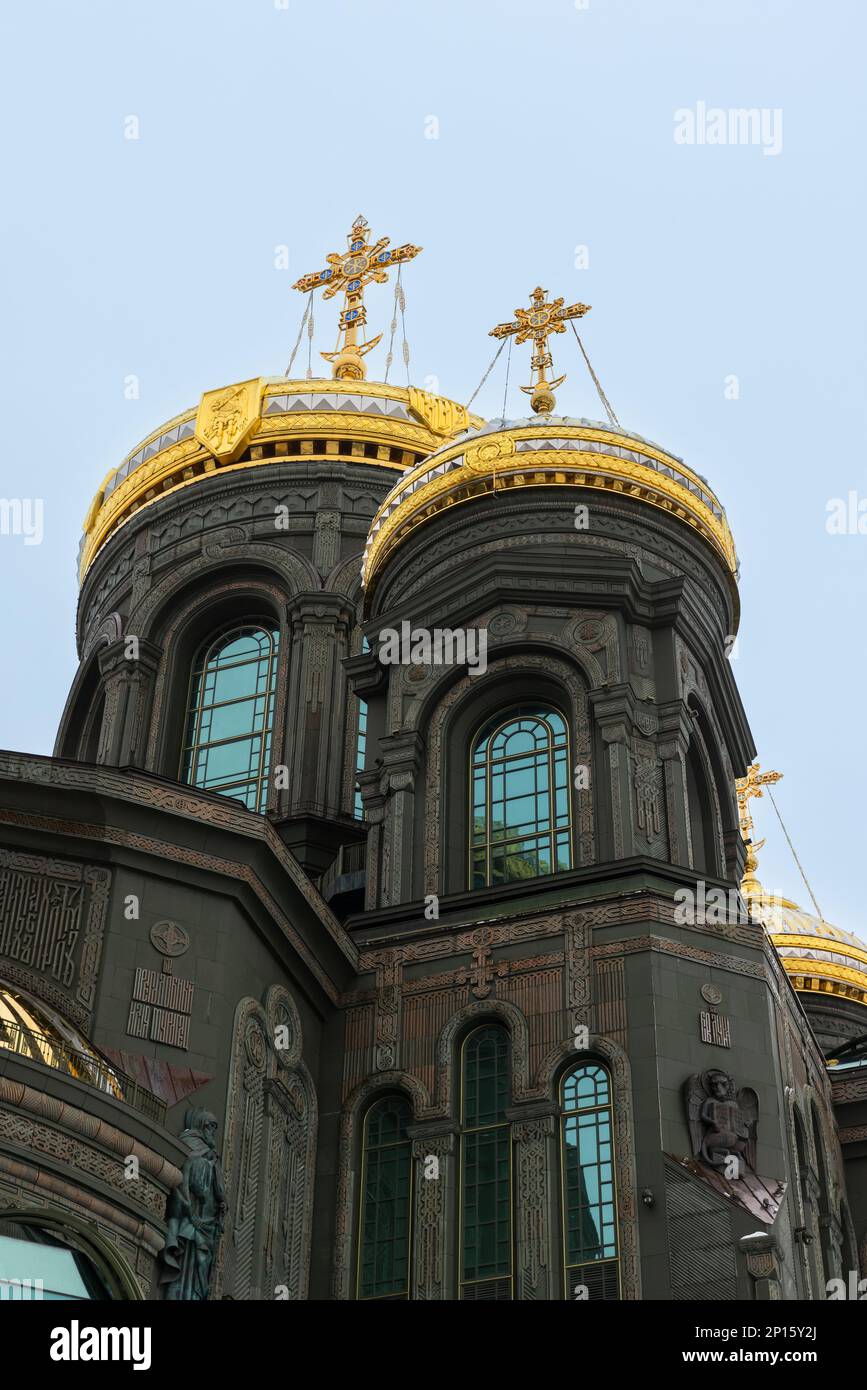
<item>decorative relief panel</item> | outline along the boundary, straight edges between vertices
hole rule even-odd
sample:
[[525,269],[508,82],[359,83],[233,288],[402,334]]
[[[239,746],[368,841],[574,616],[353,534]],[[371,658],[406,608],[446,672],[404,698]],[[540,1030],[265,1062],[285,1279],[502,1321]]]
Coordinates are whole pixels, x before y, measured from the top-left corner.
[[550,1116],[513,1123],[512,1136],[515,1146],[518,1230],[518,1297],[524,1301],[548,1298],[550,1231],[549,1213],[550,1205],[549,1184],[550,1160],[553,1150],[554,1121]]
[[69,1019],[86,1027],[92,1016],[103,943],[111,878],[110,870],[38,856],[0,850],[0,973],[11,983],[18,983],[63,1012]]
[[416,1183],[413,1299],[419,1301],[442,1300],[446,1295],[446,1235],[448,1223],[448,1195],[447,1166],[454,1161],[456,1142],[454,1134],[444,1134],[413,1141],[412,1151],[417,1173],[423,1173],[428,1158],[432,1156],[438,1160],[440,1175],[437,1180],[426,1180],[422,1175]]
[[223,1160],[227,1205],[226,1224],[215,1281],[215,1299],[224,1291],[234,1299],[307,1299],[317,1124],[317,1103],[311,1077],[301,1057],[302,1035],[299,1014],[290,993],[280,985],[269,989],[264,1007],[250,998],[241,1001],[236,1011],[233,1050],[228,1086]]
[[665,860],[668,856],[666,829],[664,772],[654,744],[649,740],[634,738],[630,758],[634,786],[636,838],[640,847],[644,841],[644,847],[650,856]]
[[375,1022],[374,1063],[376,1071],[390,1071],[398,1065],[403,966],[399,951],[388,949],[379,952],[369,953],[365,960],[377,968],[377,988]]

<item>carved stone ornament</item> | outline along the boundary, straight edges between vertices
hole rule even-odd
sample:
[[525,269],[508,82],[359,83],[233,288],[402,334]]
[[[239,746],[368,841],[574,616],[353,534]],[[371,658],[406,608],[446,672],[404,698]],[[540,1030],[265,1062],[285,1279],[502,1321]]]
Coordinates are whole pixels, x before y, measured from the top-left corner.
[[718,1069],[712,1069],[689,1077],[684,1085],[684,1098],[693,1155],[714,1168],[725,1169],[733,1155],[754,1173],[756,1166],[756,1140],[758,1117],[758,1099],[755,1091],[750,1088],[737,1089],[732,1075]]
[[190,943],[189,933],[182,927],[172,921],[164,920],[151,927],[149,937],[154,949],[162,955],[173,959],[183,954],[188,950]]

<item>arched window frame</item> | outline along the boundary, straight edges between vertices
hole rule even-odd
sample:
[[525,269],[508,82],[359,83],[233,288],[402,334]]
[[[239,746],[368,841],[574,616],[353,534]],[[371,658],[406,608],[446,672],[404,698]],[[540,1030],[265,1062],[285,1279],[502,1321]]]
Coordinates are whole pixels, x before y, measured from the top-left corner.
[[[587,1057],[565,1069],[560,1078],[558,1096],[560,1113],[558,1141],[560,1178],[560,1203],[563,1261],[564,1299],[571,1300],[577,1298],[576,1287],[586,1285],[590,1301],[618,1301],[621,1297],[621,1274],[619,1212],[612,1075],[607,1065],[596,1057]],[[607,1170],[607,1178],[598,1177],[598,1200],[581,1206],[580,1211],[598,1211],[601,1217],[602,1241],[600,1256],[592,1260],[570,1259],[570,1214],[568,1186],[567,1136],[572,1125],[581,1130],[579,1116],[593,1117],[595,1163],[580,1163],[581,1175],[588,1166]],[[581,1105],[577,1091],[574,1097],[567,1093],[568,1085],[577,1078],[591,1080],[593,1085],[592,1101]],[[610,1187],[610,1200],[605,1200],[602,1195],[605,1187]],[[600,1100],[600,1081],[604,1081],[604,1092]],[[607,1146],[608,1158],[598,1157]],[[609,1212],[611,1220],[605,1221],[604,1210]],[[605,1228],[610,1227],[610,1236],[606,1241]],[[602,1277],[592,1278],[600,1270]],[[607,1129],[607,1144],[604,1137]]]
[[[493,867],[495,846],[536,840],[536,854],[543,849],[550,855],[551,868],[545,872],[528,875],[532,878],[568,871],[574,863],[570,720],[552,703],[533,706],[523,704],[511,707],[485,720],[471,739],[468,762],[467,817],[468,821],[467,876],[470,890],[496,886]],[[539,814],[538,799],[547,793],[549,800],[548,830],[536,829],[525,834],[495,839],[491,809],[494,777],[506,776],[507,764],[528,756],[545,763],[546,779],[543,790],[532,793],[537,803],[534,824],[539,827],[547,819]],[[493,758],[491,752],[494,742],[513,724],[530,718],[549,729],[546,747],[529,754],[516,754]],[[481,781],[484,797],[484,829],[482,840],[476,838],[477,789]],[[565,810],[556,809],[557,794],[563,791]],[[562,732],[554,727],[553,719],[561,724]],[[516,881],[503,876],[502,883]],[[562,772],[562,786],[557,782]],[[565,853],[566,863],[559,863]]]
[[[410,1298],[412,1266],[413,1163],[412,1142],[405,1129],[413,1120],[413,1105],[406,1096],[394,1091],[376,1098],[366,1110],[362,1127],[358,1209],[358,1224],[356,1296],[359,1301],[398,1301]],[[391,1154],[404,1169],[406,1194],[398,1194],[391,1204],[391,1220],[402,1209],[403,1234],[400,1238],[405,1278],[397,1288],[365,1290],[365,1248],[369,1230],[371,1204],[368,1200],[368,1185],[371,1177],[372,1155]],[[394,1142],[371,1144],[371,1123],[377,1114],[389,1108],[399,1108],[403,1115],[401,1132]],[[387,1204],[380,1201],[379,1205],[388,1220]],[[398,1243],[393,1236],[390,1243],[394,1246]]]
[[24,1226],[32,1226],[58,1236],[60,1240],[77,1248],[95,1267],[98,1276],[105,1283],[109,1301],[141,1301],[144,1297],[133,1272],[123,1255],[98,1231],[94,1224],[73,1213],[49,1204],[37,1207],[10,1208],[0,1212],[0,1222]]
[[[366,760],[368,703],[360,697],[356,697],[357,709],[354,745],[353,814],[358,821],[363,821],[364,817],[363,801],[360,786],[356,776],[365,770]],[[362,654],[370,651],[369,640],[362,635],[359,650]]]
[[[466,1301],[506,1301],[514,1298],[514,1277],[515,1267],[514,1234],[513,1155],[510,1123],[505,1114],[511,1101],[512,1083],[512,1046],[509,1031],[499,1022],[488,1020],[472,1028],[464,1037],[460,1050],[460,1139],[459,1148],[457,1273],[458,1299]],[[505,1160],[506,1167],[505,1178],[497,1174],[495,1180],[499,1191],[495,1199],[505,1209],[506,1251],[496,1273],[480,1277],[467,1278],[466,1245],[468,1203],[475,1186],[468,1177],[468,1162],[480,1153],[479,1139],[495,1133],[499,1136],[494,1143],[501,1151],[496,1160],[498,1166]],[[501,1060],[497,1065],[503,1067],[496,1081],[504,1081],[502,1101],[494,1119],[486,1124],[474,1123],[481,1113],[470,1108],[468,1061],[484,1034],[496,1035],[502,1046]]]
[[[265,614],[227,623],[210,635],[198,648],[191,664],[188,682],[178,775],[184,784],[230,797],[236,794],[253,810],[261,814],[266,810],[270,788],[270,773],[277,693],[280,632],[277,622]],[[208,669],[214,653],[242,635],[251,632],[263,634],[269,641],[267,654],[234,663],[241,666],[266,662],[264,687],[229,700],[207,703],[204,698]],[[209,787],[203,787],[194,777],[195,762],[202,750],[255,738],[261,740],[256,770]],[[221,739],[201,738],[203,717],[210,711],[242,703],[251,704],[255,721],[246,732]],[[260,729],[255,727],[256,702],[264,698],[265,708]],[[255,788],[254,805],[250,805],[243,793],[250,786]]]

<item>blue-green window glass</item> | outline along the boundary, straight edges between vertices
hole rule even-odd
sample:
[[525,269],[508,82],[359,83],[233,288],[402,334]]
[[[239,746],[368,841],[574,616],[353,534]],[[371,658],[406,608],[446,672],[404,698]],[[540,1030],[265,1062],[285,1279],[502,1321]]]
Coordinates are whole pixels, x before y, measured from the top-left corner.
[[476,888],[545,875],[572,868],[568,730],[563,717],[552,708],[530,707],[517,710],[486,725],[475,740],[471,760],[471,819],[470,886]]
[[[368,706],[365,701],[359,700],[357,741],[356,748],[356,772],[363,772],[365,765]],[[357,819],[363,819],[363,806],[360,788],[356,785],[354,807],[354,814]]]
[[410,1104],[400,1097],[390,1097],[379,1102],[368,1111],[365,1121],[362,1164],[358,1294],[363,1299],[407,1298],[409,1281],[412,1165],[411,1143],[406,1132],[412,1114]]
[[561,1143],[565,1285],[565,1298],[577,1298],[576,1287],[585,1286],[587,1299],[617,1300],[619,1296],[619,1275],[613,1127],[610,1076],[600,1063],[591,1062],[574,1067],[563,1079],[561,1087]]
[[[367,702],[359,699],[358,704],[358,721],[355,769],[357,773],[363,771],[365,766],[367,726],[368,709]],[[356,782],[354,802],[354,814],[357,819],[363,819],[363,805],[360,788]],[[368,638],[362,637],[361,652],[369,652],[370,648]]]
[[277,628],[248,622],[224,632],[201,648],[193,667],[180,773],[181,780],[200,788],[240,799],[253,811],[264,812],[267,801],[279,638]]
[[505,1029],[492,1024],[472,1031],[464,1043],[462,1065],[462,1117],[460,1187],[460,1296],[462,1300],[496,1300],[512,1298],[512,1242],[511,1141],[506,1112],[510,1099],[510,1044]]

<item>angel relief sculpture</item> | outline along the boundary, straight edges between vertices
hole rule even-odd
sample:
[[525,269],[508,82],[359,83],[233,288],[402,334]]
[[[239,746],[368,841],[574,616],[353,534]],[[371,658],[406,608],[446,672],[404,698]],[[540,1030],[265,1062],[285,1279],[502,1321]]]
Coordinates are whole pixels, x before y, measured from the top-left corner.
[[752,1088],[736,1089],[734,1079],[724,1071],[712,1069],[689,1077],[684,1085],[684,1097],[693,1155],[714,1168],[723,1170],[727,1178],[739,1178],[745,1168],[756,1173],[756,1140],[758,1117],[758,1097]]

